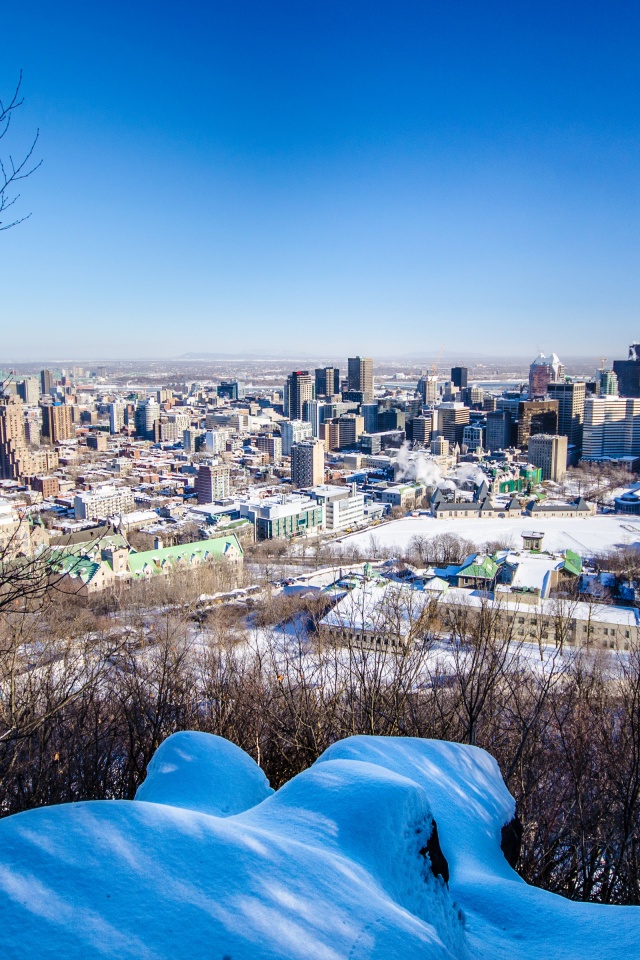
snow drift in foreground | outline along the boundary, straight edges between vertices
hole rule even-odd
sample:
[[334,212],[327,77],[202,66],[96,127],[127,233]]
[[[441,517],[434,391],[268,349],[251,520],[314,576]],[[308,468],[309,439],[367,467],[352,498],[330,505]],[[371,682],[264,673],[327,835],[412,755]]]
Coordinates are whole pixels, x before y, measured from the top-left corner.
[[638,956],[640,909],[574,903],[526,885],[509,866],[502,850],[503,828],[514,818],[514,804],[491,757],[477,748],[428,740],[356,737],[336,743],[310,768],[273,794],[260,768],[239,748],[220,738],[200,733],[180,733],[169,738],[157,751],[135,801],[94,801],[33,810],[0,821],[0,953],[3,958],[179,958],[324,960],[464,958],[558,960]]

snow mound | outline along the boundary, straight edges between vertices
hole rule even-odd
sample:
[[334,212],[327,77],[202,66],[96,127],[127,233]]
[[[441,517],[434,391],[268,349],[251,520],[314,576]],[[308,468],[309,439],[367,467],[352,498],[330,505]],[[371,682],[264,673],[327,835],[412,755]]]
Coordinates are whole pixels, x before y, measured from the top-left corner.
[[264,773],[251,757],[230,741],[214,735],[198,732],[179,732],[171,736],[161,744],[148,766],[146,779],[137,790],[135,799],[174,806],[222,817],[238,814],[258,804],[273,792]]
[[142,960],[250,960],[508,960],[613,960],[621,955],[636,956],[640,933],[640,910],[573,903],[525,884],[509,866],[500,848],[502,827],[511,820],[515,808],[492,757],[477,748],[426,740],[356,737],[336,743],[311,767],[274,794],[253,761],[228,742],[205,734],[179,734],[168,739],[157,752],[135,801],[94,801],[33,810],[0,821],[0,938],[2,960],[116,958]]

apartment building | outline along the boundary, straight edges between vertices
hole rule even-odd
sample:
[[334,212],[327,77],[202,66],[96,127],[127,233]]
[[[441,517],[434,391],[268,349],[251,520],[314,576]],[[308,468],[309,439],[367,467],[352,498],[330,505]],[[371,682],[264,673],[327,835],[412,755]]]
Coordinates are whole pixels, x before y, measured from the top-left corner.
[[74,498],[74,511],[76,520],[105,519],[109,517],[131,512],[135,509],[134,495],[129,487],[105,486],[95,490],[76,494]]
[[292,444],[291,451],[291,476],[293,486],[297,488],[314,487],[324,482],[324,465],[325,449],[323,440],[308,440]]

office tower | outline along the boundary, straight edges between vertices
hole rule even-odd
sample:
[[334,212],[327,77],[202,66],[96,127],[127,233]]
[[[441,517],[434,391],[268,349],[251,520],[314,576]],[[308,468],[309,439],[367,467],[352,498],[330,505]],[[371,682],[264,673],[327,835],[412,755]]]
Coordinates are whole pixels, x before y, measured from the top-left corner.
[[640,398],[607,397],[588,397],[585,403],[582,455],[584,459],[591,460],[613,459],[640,456]]
[[315,392],[316,398],[332,396],[340,393],[340,372],[338,368],[331,367],[315,368]]
[[198,504],[211,503],[216,500],[228,498],[230,489],[230,468],[225,465],[218,466],[201,464],[195,482],[195,488]]
[[468,368],[464,367],[453,367],[451,370],[451,381],[453,386],[459,389],[466,389],[468,385]]
[[317,439],[320,435],[320,425],[324,418],[324,404],[318,399],[306,401],[303,406],[303,421],[311,424],[312,432],[312,436]]
[[282,441],[282,452],[283,456],[290,456],[293,444],[309,439],[313,438],[312,426],[309,422],[298,419],[299,420],[281,421],[280,426]]
[[597,370],[597,393],[601,396],[619,396],[619,387],[617,375],[610,369]]
[[110,432],[112,435],[119,434],[124,426],[125,412],[125,407],[123,403],[117,402],[109,404]]
[[487,450],[492,452],[504,450],[511,445],[511,435],[513,419],[509,410],[501,409],[487,412],[486,446]]
[[528,400],[518,402],[517,446],[523,449],[527,448],[530,437],[540,433],[555,435],[558,433],[558,412],[559,404],[558,400]]
[[378,432],[378,419],[379,407],[378,403],[374,401],[374,402],[361,404],[360,410],[364,423],[364,432],[369,433],[367,434]]
[[426,416],[416,417],[412,420],[413,440],[415,444],[421,445],[426,447],[430,445],[433,426],[433,416]]
[[528,459],[530,463],[542,470],[542,480],[562,481],[566,475],[568,441],[566,435],[558,435],[536,434],[530,438],[528,445]]
[[631,344],[629,348],[628,359],[625,361],[613,361],[613,370],[617,377],[619,393],[624,397],[640,397],[640,343],[635,342]]
[[291,476],[293,486],[299,488],[316,486],[324,482],[324,464],[325,446],[323,440],[308,440],[293,444],[291,451]]
[[380,409],[378,413],[378,431],[405,430],[406,424],[406,416],[405,412],[394,407],[387,409]]
[[434,403],[438,401],[438,379],[436,375],[421,376],[416,388],[422,399],[422,402],[426,405]]
[[72,420],[72,410],[69,405],[55,403],[57,404],[49,404],[42,407],[42,436],[48,439],[51,444],[56,443],[75,437],[75,431]]
[[54,385],[54,380],[52,372],[47,369],[43,369],[40,374],[41,386],[41,393],[44,395],[49,395]]
[[227,399],[234,401],[245,398],[245,386],[243,382],[236,380],[232,381],[222,381],[217,387],[216,393],[218,397]]
[[308,371],[295,371],[287,377],[284,394],[284,414],[291,420],[303,420],[304,403],[313,399],[315,381]]
[[147,400],[138,402],[135,412],[135,423],[136,435],[140,438],[154,440],[154,422],[160,418],[160,407],[154,399],[148,398]]
[[558,401],[558,422],[557,433],[567,437],[569,445],[574,446],[579,453],[581,448],[586,390],[585,382],[574,382],[560,381],[548,383],[548,396]]
[[441,403],[437,408],[438,424],[438,433],[450,442],[451,445],[462,444],[464,431],[464,427],[470,422],[470,411],[464,404],[456,402]]
[[17,394],[27,406],[37,406],[40,396],[40,386],[39,381],[35,378],[27,378],[17,383]]
[[564,374],[564,368],[557,355],[553,354],[546,356],[543,354],[539,354],[530,366],[529,381],[529,395],[532,399],[545,397],[548,385],[552,381],[556,382],[562,379]]
[[464,427],[463,436],[463,445],[466,446],[469,451],[474,452],[478,450],[482,450],[484,445],[484,430],[482,426],[478,424],[469,424]]
[[321,435],[325,442],[325,447],[330,451],[335,451],[356,446],[358,440],[364,431],[364,419],[352,413],[327,420],[322,424]]
[[361,392],[363,395],[363,402],[369,402],[373,400],[374,394],[373,362],[372,358],[366,358],[356,357],[348,359],[348,390]]

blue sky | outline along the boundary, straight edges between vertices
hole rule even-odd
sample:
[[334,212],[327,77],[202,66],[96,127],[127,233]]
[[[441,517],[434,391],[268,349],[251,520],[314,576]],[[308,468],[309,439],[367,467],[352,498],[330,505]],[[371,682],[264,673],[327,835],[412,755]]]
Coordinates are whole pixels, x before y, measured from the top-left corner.
[[575,355],[621,357],[640,334],[639,118],[640,6],[631,2],[424,2],[230,0],[205,4],[149,3],[36,3],[5,12],[0,89],[5,96],[22,68],[26,102],[13,126],[10,147],[17,155],[38,126],[43,166],[23,187],[17,212],[33,212],[28,222],[0,234],[0,359],[172,357],[190,351],[386,355],[439,352],[534,355],[540,349]]

